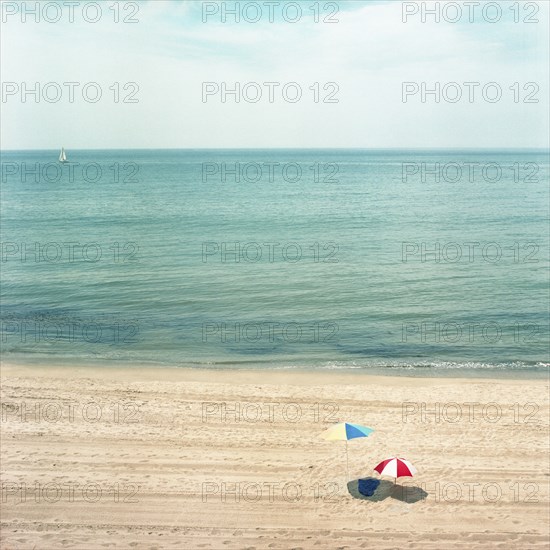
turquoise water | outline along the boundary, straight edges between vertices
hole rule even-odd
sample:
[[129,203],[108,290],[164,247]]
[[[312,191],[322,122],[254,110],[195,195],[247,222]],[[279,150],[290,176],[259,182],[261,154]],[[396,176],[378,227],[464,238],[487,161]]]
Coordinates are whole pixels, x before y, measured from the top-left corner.
[[549,223],[549,156],[542,151],[191,150],[68,151],[69,165],[57,163],[58,151],[2,151],[2,348],[4,361],[64,362],[185,366],[345,369],[426,374],[498,372],[545,373],[549,364],[548,273]]

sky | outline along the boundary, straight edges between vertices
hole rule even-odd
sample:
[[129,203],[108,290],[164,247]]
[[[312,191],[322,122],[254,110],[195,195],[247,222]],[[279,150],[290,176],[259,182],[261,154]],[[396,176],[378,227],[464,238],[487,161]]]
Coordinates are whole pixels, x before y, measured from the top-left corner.
[[[549,138],[549,79],[548,56],[550,1],[522,2],[498,1],[489,9],[483,0],[469,12],[464,2],[340,1],[259,2],[125,1],[81,2],[72,9],[61,0],[39,4],[48,11],[31,14],[36,2],[3,2],[0,32],[0,79],[2,83],[0,138],[1,149],[57,149],[162,148],[323,148],[328,147],[393,148],[548,148]],[[222,88],[235,89],[238,84],[240,94],[222,94]],[[424,11],[439,8],[439,21]],[[227,12],[239,6],[241,20]],[[440,94],[421,94],[439,86]],[[37,87],[39,96],[23,92]],[[403,99],[404,84],[410,93]]]

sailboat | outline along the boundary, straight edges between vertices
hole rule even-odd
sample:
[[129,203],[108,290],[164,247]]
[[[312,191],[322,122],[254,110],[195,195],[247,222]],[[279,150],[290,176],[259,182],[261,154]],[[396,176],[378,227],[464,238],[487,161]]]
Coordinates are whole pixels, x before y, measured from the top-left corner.
[[65,151],[63,147],[62,146],[61,151],[59,157],[59,162],[64,163],[68,163]]

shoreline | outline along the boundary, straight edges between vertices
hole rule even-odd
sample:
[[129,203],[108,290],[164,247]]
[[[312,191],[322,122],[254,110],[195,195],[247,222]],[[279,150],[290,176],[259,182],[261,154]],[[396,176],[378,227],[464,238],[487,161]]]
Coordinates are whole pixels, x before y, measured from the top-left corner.
[[382,379],[386,378],[395,379],[442,380],[492,380],[516,382],[527,381],[545,381],[550,383],[550,367],[534,370],[529,368],[524,371],[520,369],[470,368],[435,369],[430,367],[422,368],[384,367],[326,368],[284,367],[222,366],[199,366],[152,364],[144,364],[129,362],[124,363],[103,361],[99,362],[69,362],[13,361],[0,361],[0,369],[35,369],[50,372],[57,370],[77,370],[83,373],[97,369],[105,373],[150,372],[149,377],[157,373],[173,373],[169,376],[175,380],[181,377],[191,379],[194,375],[203,380],[206,373],[215,373],[221,377],[238,375],[242,377],[260,375],[275,379],[283,379],[315,376],[328,382],[342,376],[342,380],[354,380],[361,383],[365,378]]

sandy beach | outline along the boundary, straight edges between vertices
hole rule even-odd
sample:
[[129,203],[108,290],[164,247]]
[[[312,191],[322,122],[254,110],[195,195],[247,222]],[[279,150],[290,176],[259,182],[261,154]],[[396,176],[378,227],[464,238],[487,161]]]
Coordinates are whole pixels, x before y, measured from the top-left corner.
[[[151,549],[430,548],[548,548],[549,477],[548,464],[548,382],[541,380],[450,379],[393,377],[324,373],[236,371],[228,372],[179,369],[46,368],[8,365],[2,366],[2,548],[7,550],[72,548],[89,550],[107,548]],[[357,479],[371,476],[374,465],[391,455],[404,456],[419,469],[414,479],[384,479],[373,497],[363,497],[357,490]],[[335,422],[345,420],[374,428],[372,436],[348,442],[350,482],[346,483],[345,443],[323,441],[318,434]]]

